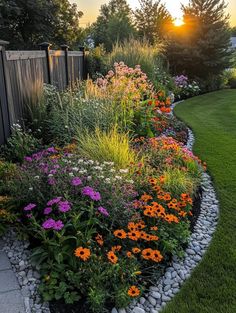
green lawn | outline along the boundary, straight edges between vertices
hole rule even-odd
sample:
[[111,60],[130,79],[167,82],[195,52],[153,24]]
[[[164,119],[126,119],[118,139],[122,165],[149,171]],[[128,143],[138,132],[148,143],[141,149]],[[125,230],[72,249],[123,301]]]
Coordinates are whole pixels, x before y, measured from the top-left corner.
[[194,149],[195,154],[208,163],[208,170],[213,178],[215,187],[220,201],[220,217],[217,228],[210,246],[199,266],[194,271],[191,277],[183,286],[179,294],[166,307],[163,313],[236,313],[236,90],[225,90],[193,98],[178,105],[175,110],[176,115],[192,128],[196,138]]

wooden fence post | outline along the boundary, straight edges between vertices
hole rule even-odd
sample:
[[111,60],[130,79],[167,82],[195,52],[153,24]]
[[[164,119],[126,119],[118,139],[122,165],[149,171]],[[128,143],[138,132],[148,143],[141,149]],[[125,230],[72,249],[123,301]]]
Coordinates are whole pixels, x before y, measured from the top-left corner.
[[79,51],[83,52],[83,63],[82,76],[81,78],[83,79],[87,79],[87,70],[85,62],[85,49],[82,45],[80,48],[79,46]]
[[48,80],[48,84],[52,84],[52,64],[51,60],[50,51],[51,44],[47,42],[42,42],[44,43],[39,44],[41,50],[45,50],[46,56],[47,72]]
[[64,44],[65,45],[61,45],[61,49],[65,52],[65,66],[66,82],[66,83],[68,87],[70,83],[69,78],[69,71],[68,56],[68,52],[69,46]]
[[9,92],[7,88],[9,87],[9,76],[6,58],[5,46],[9,44],[9,42],[4,41],[0,40],[0,144],[2,144],[6,141],[10,134],[11,124],[9,108]]

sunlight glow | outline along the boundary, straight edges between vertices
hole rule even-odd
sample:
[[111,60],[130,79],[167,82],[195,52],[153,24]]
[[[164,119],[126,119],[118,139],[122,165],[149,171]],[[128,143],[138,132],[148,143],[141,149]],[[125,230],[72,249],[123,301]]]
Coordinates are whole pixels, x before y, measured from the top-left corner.
[[181,18],[177,18],[173,20],[175,21],[173,22],[176,27],[179,27],[185,24],[184,23],[182,16]]

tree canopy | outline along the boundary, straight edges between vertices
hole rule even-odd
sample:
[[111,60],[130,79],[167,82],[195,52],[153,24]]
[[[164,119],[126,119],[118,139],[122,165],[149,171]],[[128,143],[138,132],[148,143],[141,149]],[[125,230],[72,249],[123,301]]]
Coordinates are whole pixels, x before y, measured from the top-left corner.
[[72,4],[67,0],[0,0],[0,38],[4,40],[10,41],[10,47],[17,49],[27,49],[36,48],[41,41],[48,41],[58,46],[65,43],[73,46],[77,44],[79,40],[81,32],[79,25],[79,19],[82,15],[82,12],[78,11],[76,4]]
[[167,53],[171,69],[176,75],[184,71],[193,77],[198,77],[204,79],[220,74],[224,69],[230,66],[232,54],[230,47],[230,32],[228,20],[228,16],[225,13],[226,4],[224,0],[190,0],[189,4],[185,6],[182,6],[185,24],[181,27],[173,27],[171,35],[169,39],[169,44],[167,49]]
[[134,27],[132,22],[131,9],[125,0],[112,0],[107,4],[101,5],[100,13],[98,17],[96,22],[92,26],[92,35],[96,45],[103,44],[106,50],[109,51],[113,48],[112,47],[117,41],[122,42],[126,39],[134,35],[135,33]]
[[172,23],[172,18],[170,14],[166,8],[164,4],[161,3],[161,0],[139,0],[140,7],[134,11],[135,25],[138,31],[139,37],[144,37],[151,43],[155,43],[159,39],[164,37],[169,28]]

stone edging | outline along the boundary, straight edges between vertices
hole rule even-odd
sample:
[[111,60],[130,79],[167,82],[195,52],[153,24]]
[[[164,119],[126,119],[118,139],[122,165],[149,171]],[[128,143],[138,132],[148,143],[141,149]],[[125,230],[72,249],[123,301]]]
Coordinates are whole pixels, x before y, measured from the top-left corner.
[[[219,210],[219,203],[212,183],[211,178],[208,174],[203,172],[201,186],[203,191],[199,217],[194,227],[194,231],[190,237],[188,246],[186,250],[184,259],[178,259],[177,257],[173,257],[173,261],[171,265],[165,269],[165,273],[158,281],[156,285],[149,288],[149,292],[142,297],[138,301],[134,301],[127,309],[119,309],[113,308],[111,313],[144,313],[148,312],[153,313],[159,313],[166,304],[168,302],[177,294],[185,280],[189,278],[193,269],[199,264],[209,245],[217,225]],[[191,130],[188,128],[188,141],[186,147],[191,151],[194,143],[194,136]]]

